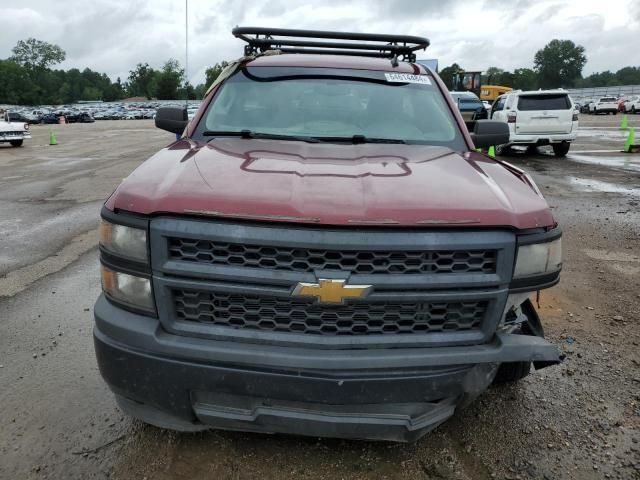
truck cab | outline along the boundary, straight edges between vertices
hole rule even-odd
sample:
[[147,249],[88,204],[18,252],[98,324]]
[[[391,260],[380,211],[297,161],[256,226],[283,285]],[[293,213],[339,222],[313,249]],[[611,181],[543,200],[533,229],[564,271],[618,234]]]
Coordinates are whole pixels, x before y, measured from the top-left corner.
[[139,166],[107,199],[101,213],[100,256],[103,291],[94,308],[94,343],[100,371],[124,412],[149,424],[181,431],[220,429],[407,442],[418,439],[482,393],[493,382],[516,381],[528,374],[532,365],[540,369],[560,361],[557,348],[544,339],[542,324],[528,296],[558,282],[561,268],[561,231],[539,189],[525,172],[475,150],[508,141],[509,129],[505,123],[478,119],[471,134],[438,74],[415,62],[415,51],[429,46],[426,38],[391,35],[236,27],[232,34],[246,43],[243,57],[226,68],[210,88],[193,120],[184,108],[158,108],[155,126],[181,136]]
[[453,75],[453,91],[470,92],[480,98],[482,97],[482,90],[481,81],[482,71],[460,71]]

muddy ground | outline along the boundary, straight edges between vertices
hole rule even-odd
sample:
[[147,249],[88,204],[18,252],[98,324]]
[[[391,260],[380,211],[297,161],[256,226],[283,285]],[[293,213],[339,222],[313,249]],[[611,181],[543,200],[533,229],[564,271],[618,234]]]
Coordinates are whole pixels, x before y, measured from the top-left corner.
[[[561,479],[640,478],[640,156],[618,154],[624,142],[619,116],[582,117],[580,136],[567,158],[559,161],[545,151],[532,156],[516,152],[508,160],[532,173],[564,229],[565,267],[560,285],[542,293],[538,302],[548,337],[567,355],[564,364],[535,372],[517,385],[490,388],[476,403],[413,445],[327,440],[221,432],[174,434],[132,421],[121,414],[97,370],[91,336],[93,303],[99,292],[96,231],[100,203],[130,171],[157,149],[171,141],[171,135],[154,129],[151,121],[109,121],[86,125],[53,126],[60,145],[48,147],[48,128],[35,126],[33,139],[20,149],[0,146],[0,479],[80,478],[160,479],[337,479]],[[639,115],[629,118],[640,132]]]

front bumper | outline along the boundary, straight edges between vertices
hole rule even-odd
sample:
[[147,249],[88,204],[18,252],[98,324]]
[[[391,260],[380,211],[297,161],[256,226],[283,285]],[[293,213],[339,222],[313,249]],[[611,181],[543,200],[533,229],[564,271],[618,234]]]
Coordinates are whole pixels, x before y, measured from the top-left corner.
[[449,418],[460,404],[477,396],[490,385],[499,363],[518,361],[559,361],[557,348],[540,337],[498,334],[489,344],[456,347],[390,348],[350,350],[292,347],[188,337],[166,333],[156,319],[121,310],[101,296],[95,307],[94,340],[100,371],[125,411],[149,423],[179,430],[194,430],[210,427],[233,430],[399,441],[413,441]]
[[541,146],[555,143],[568,142],[574,141],[577,137],[577,132],[571,132],[573,133],[557,134],[520,134],[510,133],[510,144],[515,145],[536,145]]
[[30,139],[32,134],[25,132],[0,132],[0,142],[5,142],[21,140],[26,139]]

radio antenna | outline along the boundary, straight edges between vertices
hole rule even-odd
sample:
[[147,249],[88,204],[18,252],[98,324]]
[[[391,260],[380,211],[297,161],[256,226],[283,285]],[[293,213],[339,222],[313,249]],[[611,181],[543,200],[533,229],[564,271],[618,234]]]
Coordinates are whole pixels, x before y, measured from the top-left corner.
[[188,92],[189,92],[188,88],[189,84],[188,75],[188,0],[185,0],[185,107],[188,107]]

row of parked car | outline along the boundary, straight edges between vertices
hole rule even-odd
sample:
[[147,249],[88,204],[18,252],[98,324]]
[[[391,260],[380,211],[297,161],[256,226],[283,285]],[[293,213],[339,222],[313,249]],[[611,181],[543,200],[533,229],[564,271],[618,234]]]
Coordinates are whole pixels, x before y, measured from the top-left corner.
[[[36,107],[14,107],[9,110],[14,121],[32,124],[55,124],[63,122],[60,117],[64,117],[65,123],[91,123],[97,120],[127,120],[150,119],[155,118],[156,110],[161,106],[171,106],[171,103],[151,102],[127,103],[116,103],[75,104],[71,105]],[[198,105],[191,104],[187,107],[191,119],[195,115]]]
[[65,117],[65,123],[91,123],[95,121],[93,117],[88,112],[50,112],[34,115],[27,114],[17,111],[11,111],[7,113],[8,118],[13,122],[22,122],[30,124],[55,124],[60,123],[60,118]]
[[580,113],[595,114],[617,114],[618,112],[635,114],[640,112],[640,95],[634,95],[630,96],[621,96],[623,97],[610,96],[595,98],[586,98],[578,100],[576,104],[579,109]]

